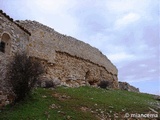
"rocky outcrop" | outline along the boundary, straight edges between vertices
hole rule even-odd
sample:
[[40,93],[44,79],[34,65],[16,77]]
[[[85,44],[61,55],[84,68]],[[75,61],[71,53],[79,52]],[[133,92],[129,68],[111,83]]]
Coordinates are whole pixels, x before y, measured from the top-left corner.
[[125,90],[133,92],[140,92],[139,89],[140,88],[135,88],[135,87],[126,82],[119,82],[119,89],[121,90]]

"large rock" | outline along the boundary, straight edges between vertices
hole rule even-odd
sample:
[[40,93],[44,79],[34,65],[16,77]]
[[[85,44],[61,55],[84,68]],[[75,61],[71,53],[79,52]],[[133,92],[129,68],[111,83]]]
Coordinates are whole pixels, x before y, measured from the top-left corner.
[[61,85],[61,80],[57,78],[52,78],[42,77],[37,81],[35,86],[38,87],[49,88],[53,88]]
[[125,82],[119,82],[119,89],[124,90],[130,91],[133,92],[139,92],[139,88],[137,88],[135,87],[130,85],[129,83]]

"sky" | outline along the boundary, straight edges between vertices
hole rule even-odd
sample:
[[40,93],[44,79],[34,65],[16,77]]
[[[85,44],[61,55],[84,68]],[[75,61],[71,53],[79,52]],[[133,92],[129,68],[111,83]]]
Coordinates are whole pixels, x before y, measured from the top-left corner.
[[127,82],[132,85],[139,88],[141,92],[149,93],[154,94],[160,94],[160,34],[160,0],[24,0],[26,1],[18,0],[0,0],[0,8],[15,20],[34,20],[44,24],[63,34],[74,37],[99,49],[103,54],[107,56],[118,69],[118,77],[119,81]]

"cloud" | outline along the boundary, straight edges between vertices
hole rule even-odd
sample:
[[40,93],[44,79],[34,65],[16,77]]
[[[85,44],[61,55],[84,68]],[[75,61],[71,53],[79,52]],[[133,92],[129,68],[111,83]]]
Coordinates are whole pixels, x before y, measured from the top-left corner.
[[67,8],[63,6],[66,6],[69,2],[71,0],[65,0],[61,1],[57,0],[44,0],[46,1],[42,0],[35,0],[31,2],[33,3],[32,4],[36,6],[38,8],[46,12],[52,12],[50,11],[57,13],[57,12],[63,10],[61,9]]
[[109,54],[108,57],[109,58],[115,63],[119,63],[123,61],[133,61],[135,58],[135,56],[131,54],[129,54],[125,52],[119,53],[120,52],[113,54]]
[[128,13],[130,14],[125,15],[121,18],[117,20],[116,19],[115,25],[115,29],[119,29],[123,27],[127,27],[127,25],[130,25],[136,22],[141,18],[140,15],[139,15],[135,13]]
[[[53,28],[57,31],[64,34],[70,35],[75,37],[76,31],[77,33],[78,27],[76,21],[76,20],[73,15],[72,17],[70,14],[70,11],[74,6],[77,3],[73,1],[75,0],[65,0],[61,1],[57,0],[36,0],[31,3],[36,7],[34,8],[31,6],[28,7],[32,9],[32,13],[36,16],[35,19],[36,20]],[[38,9],[39,13],[38,13],[39,15],[35,15],[37,14],[37,10],[36,12],[35,9]],[[73,4],[70,4],[71,3]]]
[[143,64],[138,65],[141,67],[147,67],[147,65],[142,63]]
[[[130,61],[125,63],[120,69],[119,67],[119,71],[120,77],[119,75],[119,80],[130,82],[134,82],[147,81],[153,80],[158,82],[160,76],[159,73],[160,72],[157,66],[159,63],[158,64],[158,59],[152,58],[146,58],[148,59],[140,60]],[[131,78],[130,76],[135,76]]]
[[[158,0],[155,0],[154,2],[151,0],[113,0],[111,1],[106,1],[106,6],[107,10],[108,10],[113,13],[119,13],[119,15],[129,12],[129,11],[132,12],[144,13],[151,10],[150,9],[152,6],[149,5],[154,5],[158,3]],[[145,11],[146,10],[148,11]]]

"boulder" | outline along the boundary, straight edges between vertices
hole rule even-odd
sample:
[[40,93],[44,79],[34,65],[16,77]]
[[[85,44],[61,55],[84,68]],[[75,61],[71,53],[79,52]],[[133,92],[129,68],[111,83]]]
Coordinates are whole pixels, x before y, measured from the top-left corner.
[[53,78],[45,76],[41,77],[37,82],[36,85],[37,87],[50,88],[52,87],[53,88],[57,86],[61,86],[62,85],[62,81],[57,77],[53,77]]
[[133,86],[126,82],[119,82],[119,88],[120,90],[124,90],[134,92],[139,92],[139,88],[137,88]]

